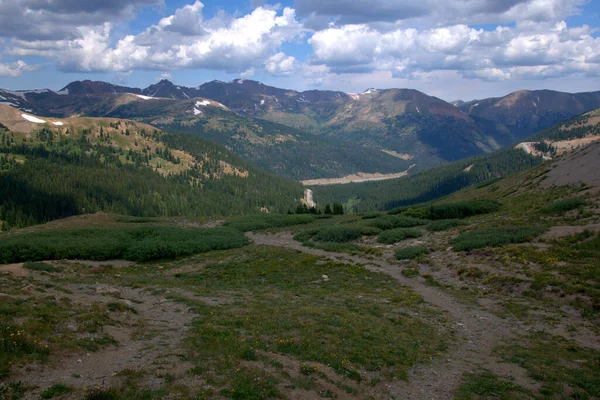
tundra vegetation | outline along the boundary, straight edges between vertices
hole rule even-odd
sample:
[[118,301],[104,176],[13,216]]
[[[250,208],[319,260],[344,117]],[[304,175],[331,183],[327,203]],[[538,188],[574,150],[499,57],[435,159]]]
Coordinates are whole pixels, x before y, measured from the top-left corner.
[[539,184],[546,170],[542,167],[465,190],[438,201],[397,208],[389,212],[326,216],[315,214],[271,214],[234,217],[219,222],[178,218],[136,218],[98,213],[0,233],[0,396],[8,398],[162,399],[173,398],[275,399],[282,398],[335,398],[372,399],[423,396],[463,399],[591,399],[600,397],[600,245],[599,191],[585,185],[544,187]]

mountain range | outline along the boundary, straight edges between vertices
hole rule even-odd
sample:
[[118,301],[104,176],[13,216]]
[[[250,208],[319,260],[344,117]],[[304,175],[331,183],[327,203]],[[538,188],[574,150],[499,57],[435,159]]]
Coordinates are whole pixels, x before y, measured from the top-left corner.
[[65,118],[79,116],[125,118],[147,123],[168,132],[184,132],[216,141],[267,171],[296,179],[330,178],[359,173],[397,173],[410,169],[414,172],[433,166],[500,149],[566,119],[600,107],[600,92],[570,94],[551,91],[519,91],[503,97],[450,103],[411,89],[369,89],[361,93],[346,93],[339,91],[308,90],[303,92],[272,87],[256,81],[237,79],[231,82],[211,81],[196,87],[178,86],[165,79],[144,89],[115,85],[105,82],[83,81],[72,82],[61,90],[12,91],[0,90],[0,102],[40,116]]

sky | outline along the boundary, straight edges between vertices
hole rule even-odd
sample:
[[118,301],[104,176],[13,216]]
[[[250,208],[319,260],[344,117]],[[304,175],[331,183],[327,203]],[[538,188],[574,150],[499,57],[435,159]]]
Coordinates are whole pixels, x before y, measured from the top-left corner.
[[369,88],[413,88],[449,101],[501,96],[521,89],[548,89],[571,92],[600,91],[600,0],[288,0],[279,2],[261,0],[0,0],[0,87],[10,89],[60,89],[75,80],[100,80],[133,87],[144,87],[166,78],[177,84],[194,87],[211,80],[254,79],[273,86],[299,90],[321,89],[361,92]]

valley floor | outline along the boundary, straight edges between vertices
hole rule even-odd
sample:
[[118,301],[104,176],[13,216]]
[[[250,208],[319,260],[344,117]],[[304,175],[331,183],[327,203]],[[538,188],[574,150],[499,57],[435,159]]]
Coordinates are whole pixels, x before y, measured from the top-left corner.
[[397,173],[384,174],[378,173],[365,173],[361,172],[343,177],[339,178],[328,178],[305,180],[300,182],[305,186],[315,186],[330,185],[354,183],[358,183],[374,181],[380,181],[394,179],[407,176],[410,170],[414,165],[407,170]]

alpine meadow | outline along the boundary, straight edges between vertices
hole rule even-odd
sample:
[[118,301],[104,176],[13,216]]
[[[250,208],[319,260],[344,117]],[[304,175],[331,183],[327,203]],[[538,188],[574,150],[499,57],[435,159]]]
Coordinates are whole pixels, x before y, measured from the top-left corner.
[[59,0],[0,1],[0,400],[336,399],[377,400],[577,400],[600,398],[600,3],[571,0],[448,0],[417,2],[402,0],[290,0],[276,1],[130,0],[95,2]]

